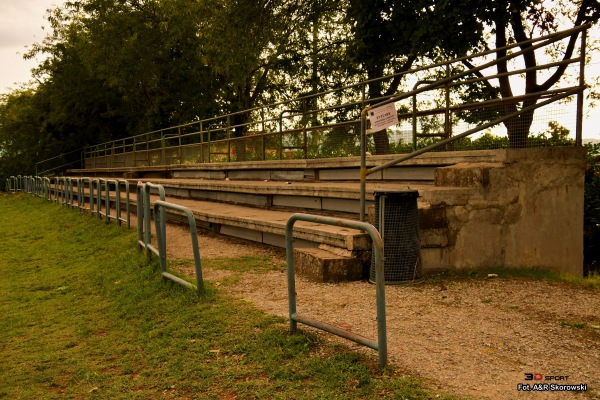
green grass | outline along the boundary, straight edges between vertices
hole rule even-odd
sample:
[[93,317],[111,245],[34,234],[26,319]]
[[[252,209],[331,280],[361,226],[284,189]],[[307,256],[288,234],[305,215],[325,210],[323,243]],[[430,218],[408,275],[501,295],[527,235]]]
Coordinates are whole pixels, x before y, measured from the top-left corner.
[[561,321],[560,324],[561,327],[569,327],[576,328],[580,329],[586,327],[586,324],[581,322],[573,322]]
[[[85,214],[30,196],[0,194],[0,368],[0,399],[142,399],[166,398],[189,399],[350,399],[385,398],[428,399],[439,395],[426,389],[418,381],[390,368],[378,369],[376,352],[357,353],[343,346],[323,344],[317,337],[306,333],[288,334],[286,320],[260,313],[250,304],[224,296],[208,282],[205,296],[160,278],[159,267],[137,253],[135,232],[104,223]],[[219,259],[217,267],[227,269],[240,264],[240,259]],[[273,269],[272,260],[247,259],[248,264],[257,263]]]

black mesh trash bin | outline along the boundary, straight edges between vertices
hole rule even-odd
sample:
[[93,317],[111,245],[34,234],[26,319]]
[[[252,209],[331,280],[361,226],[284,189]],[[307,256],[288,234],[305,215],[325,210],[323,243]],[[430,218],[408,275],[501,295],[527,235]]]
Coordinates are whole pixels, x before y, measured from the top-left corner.
[[[418,214],[417,200],[419,192],[410,190],[403,191],[375,191],[375,218],[374,225],[382,237],[384,245],[384,270],[385,284],[394,284],[413,283],[422,279],[422,264],[420,248]],[[375,265],[373,253],[370,272],[370,282],[375,283]]]

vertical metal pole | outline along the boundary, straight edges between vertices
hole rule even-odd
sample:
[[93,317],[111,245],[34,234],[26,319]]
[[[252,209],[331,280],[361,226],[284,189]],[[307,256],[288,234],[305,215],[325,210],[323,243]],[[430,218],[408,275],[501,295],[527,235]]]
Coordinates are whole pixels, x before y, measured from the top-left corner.
[[417,120],[416,99],[416,92],[412,97],[412,131],[413,141],[412,146],[414,152],[417,148]]
[[306,128],[307,124],[306,117],[306,99],[302,100],[302,109],[303,131],[303,158],[307,160],[308,146],[307,130]]
[[145,244],[143,236],[144,216],[144,185],[142,182],[138,182],[136,187],[137,203],[137,233],[138,245],[142,245],[145,249]]
[[181,164],[183,163],[182,156],[182,151],[181,132],[181,126],[179,126],[178,129],[178,150],[179,164]]
[[[161,270],[163,272],[167,272],[166,244],[166,211],[164,205],[159,205],[159,215],[155,215],[156,234]],[[155,212],[156,214],[156,207],[154,207]]]
[[199,124],[200,132],[200,162],[202,163],[206,162],[204,160],[204,138],[203,125],[201,120]]
[[[445,86],[445,108],[444,119],[445,117],[444,125],[444,129],[445,139],[448,139],[452,134],[451,130],[452,126],[450,118],[450,83],[448,82]],[[450,78],[450,65],[447,61],[446,66],[446,78]],[[453,143],[447,143],[445,151],[453,151]]]
[[286,245],[287,267],[288,295],[289,314],[290,322],[290,332],[295,333],[297,330],[297,321],[292,317],[297,313],[296,302],[295,273],[294,268],[293,245],[293,225],[295,221],[294,219],[290,218],[286,225]]
[[105,192],[106,196],[105,201],[105,210],[106,208],[105,215],[107,225],[110,221],[110,181],[106,179],[105,183],[106,187],[105,188]]
[[367,175],[366,160],[366,119],[369,107],[365,107],[361,114],[361,156],[360,179],[360,221],[363,222],[365,221],[366,195],[366,179]]
[[372,243],[375,254],[376,284],[377,323],[378,327],[378,344],[379,366],[384,367],[387,362],[387,327],[386,320],[385,297],[384,259],[384,248],[383,241],[374,240],[372,235],[373,240]]
[[[149,185],[145,183],[144,188],[144,199],[143,203],[144,207],[144,223],[145,227],[144,236],[144,242],[146,245],[151,243],[151,226],[150,195],[151,189]],[[157,216],[154,217],[157,218]]]
[[190,232],[191,236],[193,253],[195,262],[195,271],[197,283],[198,290],[200,293],[204,293],[203,275],[202,274],[201,261],[198,242],[196,226],[195,220],[190,210],[188,214],[188,219],[190,227]]
[[[227,143],[227,162],[231,162],[231,144],[230,125],[230,115],[227,115],[226,137]],[[236,155],[236,161],[237,159],[237,153]]]
[[118,225],[121,226],[121,215],[120,194],[120,182],[117,180],[115,180],[115,192],[116,198],[115,202],[116,214],[115,218]]
[[130,215],[130,188],[129,181],[125,180],[124,181],[126,192],[126,208],[127,228],[131,230]]
[[[166,147],[164,134],[162,130],[160,131],[161,139],[161,152],[162,164],[165,165],[167,164],[166,155]],[[160,165],[160,164],[161,163],[157,164]]]
[[[583,116],[584,98],[584,92],[577,93],[577,105],[576,128],[576,140],[575,142],[576,146],[582,146],[582,132],[583,128],[582,123]],[[583,30],[582,33],[580,55],[580,71],[579,82],[580,86],[585,86],[585,67],[587,30]]]
[[135,136],[133,139],[133,167],[136,167],[137,165],[137,139]]
[[261,158],[264,162],[266,159],[266,148],[265,129],[265,123],[264,118],[265,120],[265,115],[264,108],[261,108],[261,137],[262,153]]
[[101,180],[99,179],[96,180],[97,198],[96,211],[98,219],[99,218],[101,218],[101,209],[102,205],[101,198],[102,200]]

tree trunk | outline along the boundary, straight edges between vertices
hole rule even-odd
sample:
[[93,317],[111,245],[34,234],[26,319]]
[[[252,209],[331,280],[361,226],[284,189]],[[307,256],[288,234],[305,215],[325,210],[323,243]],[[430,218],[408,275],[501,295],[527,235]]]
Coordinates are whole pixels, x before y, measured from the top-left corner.
[[231,137],[234,138],[240,138],[234,141],[235,151],[236,157],[236,161],[246,161],[247,155],[246,142],[245,137],[247,133],[247,125],[244,125],[248,122],[249,116],[247,113],[240,113],[233,116],[233,125],[236,126],[233,131]]
[[[373,133],[375,148],[375,154],[379,155],[384,154],[390,154],[390,144],[386,129],[379,131]],[[382,81],[380,80],[369,83],[368,94],[370,99],[374,99],[382,97]],[[367,75],[369,80],[378,78],[383,76],[383,68],[377,66],[373,66],[367,69]]]
[[390,154],[390,143],[386,128],[385,130],[378,131],[373,134],[374,141],[375,147],[375,152],[377,155],[386,154]]
[[[520,115],[505,122],[504,124],[507,130],[507,134],[509,138],[510,148],[526,148],[528,144],[528,139],[534,116],[534,110],[532,110]],[[538,98],[529,100],[523,102],[522,109],[536,104]],[[509,112],[515,112],[517,109],[514,105]],[[505,114],[509,111],[505,109]]]

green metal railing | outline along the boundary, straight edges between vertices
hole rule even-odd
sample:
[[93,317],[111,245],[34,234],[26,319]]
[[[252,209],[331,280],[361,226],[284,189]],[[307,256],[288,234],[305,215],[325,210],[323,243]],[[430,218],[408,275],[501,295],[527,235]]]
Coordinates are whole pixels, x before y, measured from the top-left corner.
[[[91,209],[94,199],[92,188],[96,187],[97,199],[97,207],[96,212],[99,218],[105,217],[106,223],[109,223],[112,217],[111,214],[111,206],[110,189],[112,184],[114,186],[115,198],[115,219],[118,225],[125,222],[130,229],[130,195],[129,182],[126,180],[95,179],[91,180],[90,193],[90,201]],[[121,185],[124,185],[126,194],[125,199],[126,203],[125,218],[120,217],[122,212],[121,205],[121,193],[120,189]],[[105,205],[105,211],[102,211],[102,205],[103,201]]]
[[91,190],[92,186],[92,178],[87,177],[81,177],[77,179],[77,197],[78,207],[81,209],[85,207],[85,184],[86,180],[88,183],[90,202],[90,212],[93,213],[93,211],[91,208],[92,201],[91,201],[93,194]]
[[[521,50],[470,69],[439,80],[418,82],[412,91],[405,93],[400,93],[372,105],[366,106],[361,113],[361,161],[360,184],[360,220],[365,222],[366,200],[366,182],[367,176],[398,164],[435,149],[448,146],[457,141],[531,112],[537,109],[570,97],[576,95],[577,99],[576,133],[575,144],[580,147],[582,143],[582,119],[583,93],[586,88],[583,71],[584,71],[586,44],[586,32],[590,25],[584,25],[579,27],[508,46],[504,50],[511,49],[520,46]],[[367,127],[367,120],[369,111],[382,106],[408,99],[415,99],[418,94],[445,87],[490,79],[536,71],[552,67],[566,66],[578,62],[580,66],[579,85],[525,95],[484,102],[480,103],[484,105],[502,106],[532,99],[535,100],[534,104],[482,123],[476,127],[434,143],[379,166],[367,170],[366,164],[367,146],[367,134],[372,133]],[[503,61],[508,61],[527,53],[546,47],[579,32],[582,32],[580,56],[558,62],[495,75],[491,77],[484,78],[479,76],[480,71],[493,67]],[[477,55],[482,56],[499,51],[495,49]],[[473,74],[475,77],[465,81],[461,79]],[[469,60],[472,56],[457,59],[452,61]],[[546,99],[538,103],[539,98]],[[420,88],[419,84],[426,84]],[[516,145],[523,146],[523,142]]]
[[[195,220],[193,214],[188,208],[161,200],[154,201],[153,209],[155,217],[155,223],[158,251],[157,255],[160,261],[161,269],[161,273],[164,278],[168,279],[187,287],[198,291],[204,293],[204,287],[201,264]],[[164,208],[175,210],[183,213],[187,216],[190,232],[195,266],[196,286],[187,281],[167,271],[166,222]],[[160,217],[156,218],[157,214]]]
[[[385,366],[387,362],[387,342],[384,273],[384,254],[383,241],[378,231],[370,224],[362,222],[307,214],[297,213],[290,217],[286,225],[286,241],[287,267],[290,331],[295,333],[298,322],[320,329],[377,350],[379,355],[379,366]],[[298,314],[296,308],[296,293],[293,248],[293,228],[296,221],[305,221],[357,229],[367,232],[372,240],[372,250],[375,255],[376,287],[377,318],[378,334],[377,342],[373,340],[335,326]]]
[[[188,208],[165,201],[165,191],[163,186],[147,182],[143,184],[139,182],[137,186],[138,245],[157,256],[160,261],[162,276],[185,286],[203,293],[204,287],[196,225],[192,212]],[[54,203],[83,209],[85,205],[85,185],[87,181],[89,189],[90,213],[100,218],[104,217],[108,224],[112,218],[111,213],[111,184],[114,188],[116,213],[114,218],[120,226],[123,221],[130,229],[130,186],[127,180],[57,177],[54,184]],[[195,265],[196,285],[178,277],[167,270],[166,235],[166,209],[178,211],[187,216],[189,226]],[[7,192],[12,193],[22,191],[52,201],[51,179],[46,177],[16,176],[11,176],[6,181]],[[155,217],[155,224],[158,250],[151,245],[151,209]],[[121,185],[125,186],[126,218],[121,218],[121,193],[120,189]],[[157,190],[161,200],[156,200],[151,208],[151,189]],[[101,209],[104,202],[104,211]]]
[[[363,137],[366,130],[361,111],[392,102],[399,102],[399,126],[388,131],[389,153],[404,153],[425,146],[433,141],[447,139],[453,136],[453,131],[462,132],[477,123],[463,116],[472,112],[485,115],[484,120],[506,106],[512,106],[536,96],[553,96],[552,90],[531,95],[483,101],[461,100],[463,89],[506,77],[514,77],[536,71],[553,73],[554,68],[580,67],[569,71],[574,76],[579,75],[580,87],[584,85],[585,49],[585,34],[589,24],[572,29],[486,51],[421,67],[395,74],[289,100],[154,131],[83,148],[83,168],[104,168],[135,167],[195,163],[318,158],[349,156],[361,156],[363,146],[373,153],[376,148],[373,140]],[[543,49],[581,32],[583,37],[579,56],[557,62],[550,62],[532,67],[483,76],[499,62],[512,60],[528,52]],[[368,86],[378,82],[383,85],[402,79],[408,84],[417,81],[410,92],[367,99]],[[581,145],[583,94],[576,93],[575,145]],[[538,133],[542,120],[550,122],[557,112],[564,113],[564,108],[548,110],[548,115],[535,115]],[[517,49],[513,54],[487,62],[498,52],[509,52]],[[452,150],[452,143],[445,142],[446,150]],[[566,90],[562,82],[556,86],[560,90]],[[474,66],[476,61],[483,62],[481,66]],[[498,127],[500,123],[496,121],[492,126]],[[434,125],[426,121],[437,120]],[[496,130],[494,134],[503,135]]]
[[[151,189],[157,190],[161,201],[165,201],[165,190],[162,185],[158,185],[148,182],[144,183],[138,182],[136,191],[137,195],[137,227],[138,245],[143,249],[151,251],[158,255],[158,250],[154,249],[151,243],[151,203],[150,199],[151,193]],[[164,208],[160,210],[161,215],[165,212]],[[158,217],[162,219],[161,216]]]
[[[138,246],[149,254],[153,254],[157,256],[160,262],[162,276],[175,282],[203,293],[204,289],[196,226],[195,220],[191,211],[185,207],[165,201],[165,191],[162,185],[154,184],[149,182],[143,183],[138,181],[137,188],[137,230]],[[178,211],[187,216],[190,232],[195,265],[196,285],[190,283],[183,279],[178,277],[167,270],[166,231],[166,208]],[[154,247],[151,242],[151,224],[152,212],[154,215],[157,244],[158,249]],[[156,200],[151,207],[151,193],[152,189],[158,192],[160,200]]]

